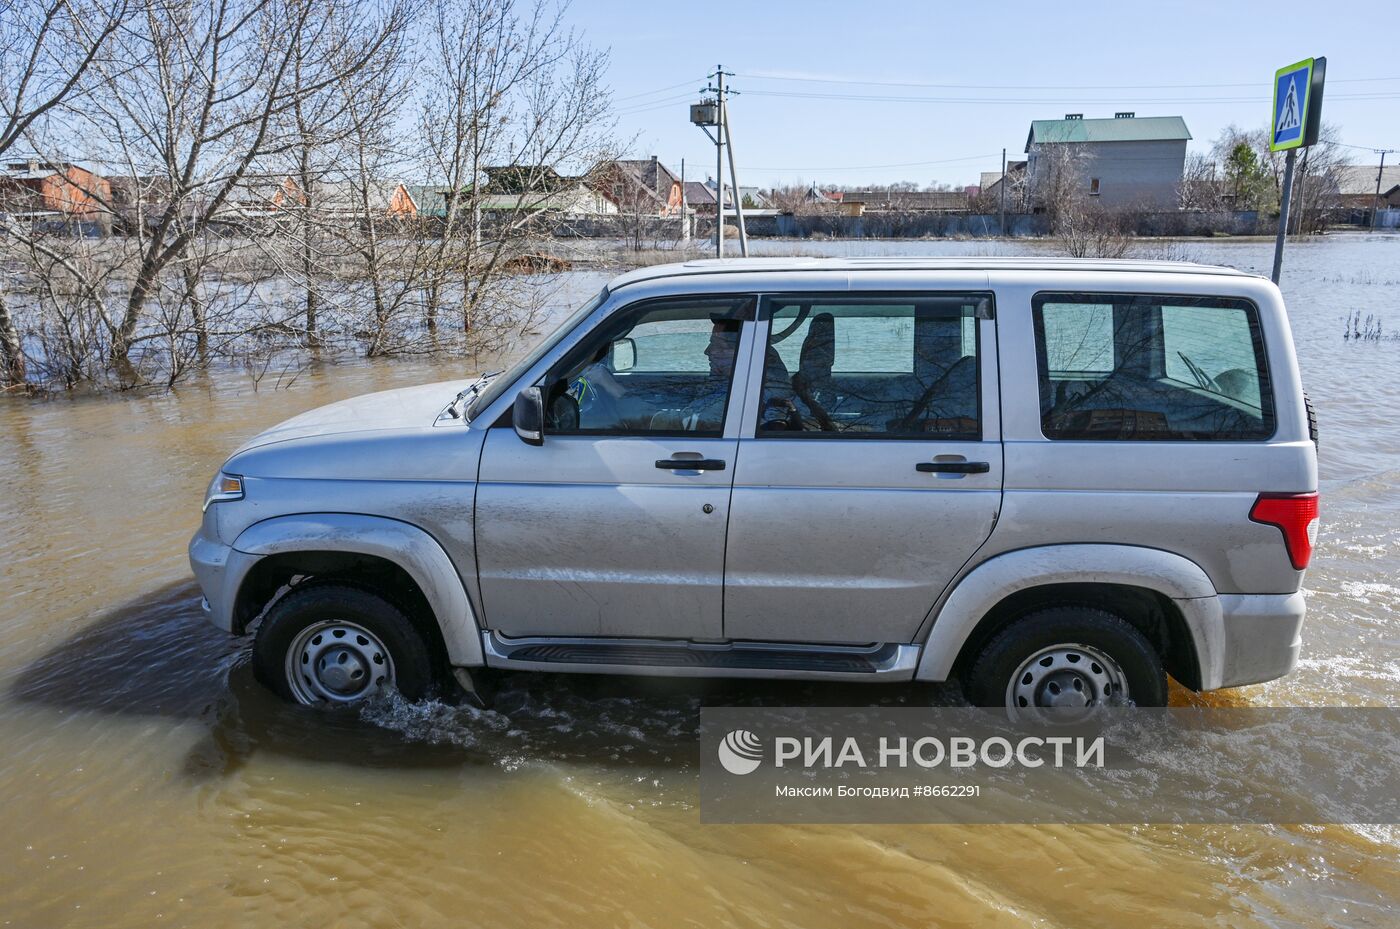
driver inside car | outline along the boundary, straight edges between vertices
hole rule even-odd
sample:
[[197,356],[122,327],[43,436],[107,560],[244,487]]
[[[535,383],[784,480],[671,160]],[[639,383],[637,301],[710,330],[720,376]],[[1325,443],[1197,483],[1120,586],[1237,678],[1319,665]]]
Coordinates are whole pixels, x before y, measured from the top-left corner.
[[[680,374],[643,386],[628,383],[630,377],[613,372],[609,363],[609,349],[605,348],[568,382],[568,388],[552,403],[550,417],[556,428],[593,430],[631,428],[671,432],[719,432],[722,428],[742,325],[739,319],[711,318],[712,328],[704,353],[708,363],[708,375]],[[785,367],[770,345],[768,351],[771,361],[765,368],[766,379],[776,381],[767,392],[791,395],[789,379],[781,373],[774,379],[775,368],[784,373]]]
[[614,372],[611,359],[612,342],[599,349],[592,361],[567,380],[567,386],[550,403],[548,417],[552,428],[562,431],[631,429],[649,431],[720,431],[731,377],[737,354],[741,320],[712,318],[712,330],[704,352],[709,362],[707,375],[688,372],[660,376],[646,375],[646,381],[635,381],[625,372]]

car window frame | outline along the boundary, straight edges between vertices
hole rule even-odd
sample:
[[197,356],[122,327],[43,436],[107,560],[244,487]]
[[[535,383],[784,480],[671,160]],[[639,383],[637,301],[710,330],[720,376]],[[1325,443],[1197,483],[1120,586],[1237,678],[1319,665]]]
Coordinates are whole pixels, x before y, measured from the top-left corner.
[[[1118,290],[1098,291],[1047,291],[1033,293],[1030,303],[1030,320],[1036,371],[1035,395],[1037,427],[1042,438],[1051,442],[1103,443],[1108,442],[1199,444],[1261,444],[1273,441],[1278,435],[1280,424],[1270,360],[1262,313],[1258,304],[1248,297],[1213,294]],[[1261,410],[1266,425],[1272,426],[1266,435],[1213,437],[1205,434],[1195,436],[1171,435],[1162,437],[1144,436],[1052,436],[1046,432],[1043,386],[1049,384],[1048,353],[1045,340],[1043,309],[1046,302],[1108,305],[1136,300],[1156,301],[1160,307],[1207,307],[1242,310],[1246,314],[1260,379]]]
[[[836,291],[825,290],[768,292],[759,295],[756,316],[757,324],[753,349],[759,374],[748,387],[754,411],[745,426],[757,440],[913,442],[978,443],[987,441],[987,427],[983,385],[986,361],[984,349],[995,351],[995,344],[984,345],[981,321],[997,319],[995,290],[978,288],[937,290],[921,288],[917,290],[858,290]],[[774,304],[808,300],[880,300],[916,302],[919,298],[969,297],[987,300],[986,309],[973,312],[976,373],[974,378],[977,427],[977,437],[950,436],[922,433],[905,434],[765,431],[761,429],[764,374],[772,327]]]
[[545,392],[568,365],[570,357],[597,332],[611,325],[622,316],[634,312],[643,315],[656,306],[668,304],[693,305],[708,303],[737,305],[735,318],[740,324],[735,350],[735,358],[729,376],[724,412],[718,431],[658,430],[639,431],[626,429],[582,430],[563,432],[544,430],[544,437],[567,438],[691,438],[702,440],[723,438],[727,433],[734,405],[735,385],[741,366],[745,363],[744,336],[757,311],[758,296],[751,292],[702,292],[690,294],[674,294],[642,298],[618,306],[567,349],[535,383]]

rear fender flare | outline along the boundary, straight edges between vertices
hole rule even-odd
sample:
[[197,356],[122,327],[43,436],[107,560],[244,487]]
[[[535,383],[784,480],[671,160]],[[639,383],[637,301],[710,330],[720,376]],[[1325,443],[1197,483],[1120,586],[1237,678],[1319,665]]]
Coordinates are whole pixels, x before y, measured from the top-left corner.
[[1202,689],[1218,687],[1223,676],[1225,638],[1221,609],[1214,585],[1200,566],[1182,556],[1161,550],[1125,545],[1073,544],[1029,548],[998,555],[983,562],[959,580],[940,608],[936,608],[915,675],[916,680],[940,681],[948,679],[959,654],[979,624],[1005,597],[1028,588],[1063,583],[1098,583],[1128,585],[1154,590],[1170,598],[1180,611],[1189,630],[1199,666]]

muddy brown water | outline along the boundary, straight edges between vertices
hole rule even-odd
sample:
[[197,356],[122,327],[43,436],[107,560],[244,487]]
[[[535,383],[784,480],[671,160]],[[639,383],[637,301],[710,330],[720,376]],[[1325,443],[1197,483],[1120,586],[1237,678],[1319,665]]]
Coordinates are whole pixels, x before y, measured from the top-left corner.
[[[951,687],[729,684],[540,675],[509,678],[495,712],[387,701],[360,712],[319,712],[282,706],[251,681],[244,640],[231,640],[203,623],[183,552],[209,475],[243,438],[297,412],[349,395],[464,374],[459,363],[342,365],[308,371],[282,391],[225,373],[166,395],[0,402],[0,925],[21,927],[278,926],[1244,926],[1391,926],[1400,924],[1400,832],[1372,827],[701,826],[696,807],[696,720],[702,701],[902,705],[957,700]],[[1301,668],[1281,682],[1201,697],[1175,690],[1173,700],[1256,705],[1395,705],[1400,694],[1400,425],[1400,342],[1345,343],[1341,316],[1357,309],[1400,327],[1400,237],[1342,237],[1290,247],[1284,279],[1305,379],[1320,414],[1325,528],[1307,583],[1310,609]],[[806,247],[838,254],[996,254],[1002,246],[959,243],[825,243]],[[1189,258],[1264,271],[1271,253],[1262,242],[1185,245]],[[599,281],[583,274],[572,288],[584,297]]]

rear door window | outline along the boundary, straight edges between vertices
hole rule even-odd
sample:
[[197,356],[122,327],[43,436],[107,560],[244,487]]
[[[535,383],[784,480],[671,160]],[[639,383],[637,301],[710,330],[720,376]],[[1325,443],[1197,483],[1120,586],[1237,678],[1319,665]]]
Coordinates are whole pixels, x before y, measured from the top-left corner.
[[1257,308],[1241,299],[1127,294],[1080,294],[1037,294],[1033,306],[1043,433],[1050,439],[1113,440],[1262,440],[1275,432],[1272,397]]
[[990,313],[991,299],[987,294],[932,293],[884,296],[826,295],[766,296],[759,315],[771,324],[765,352],[757,433],[758,437],[875,439],[896,438],[979,440],[981,433],[978,376],[977,318]]

